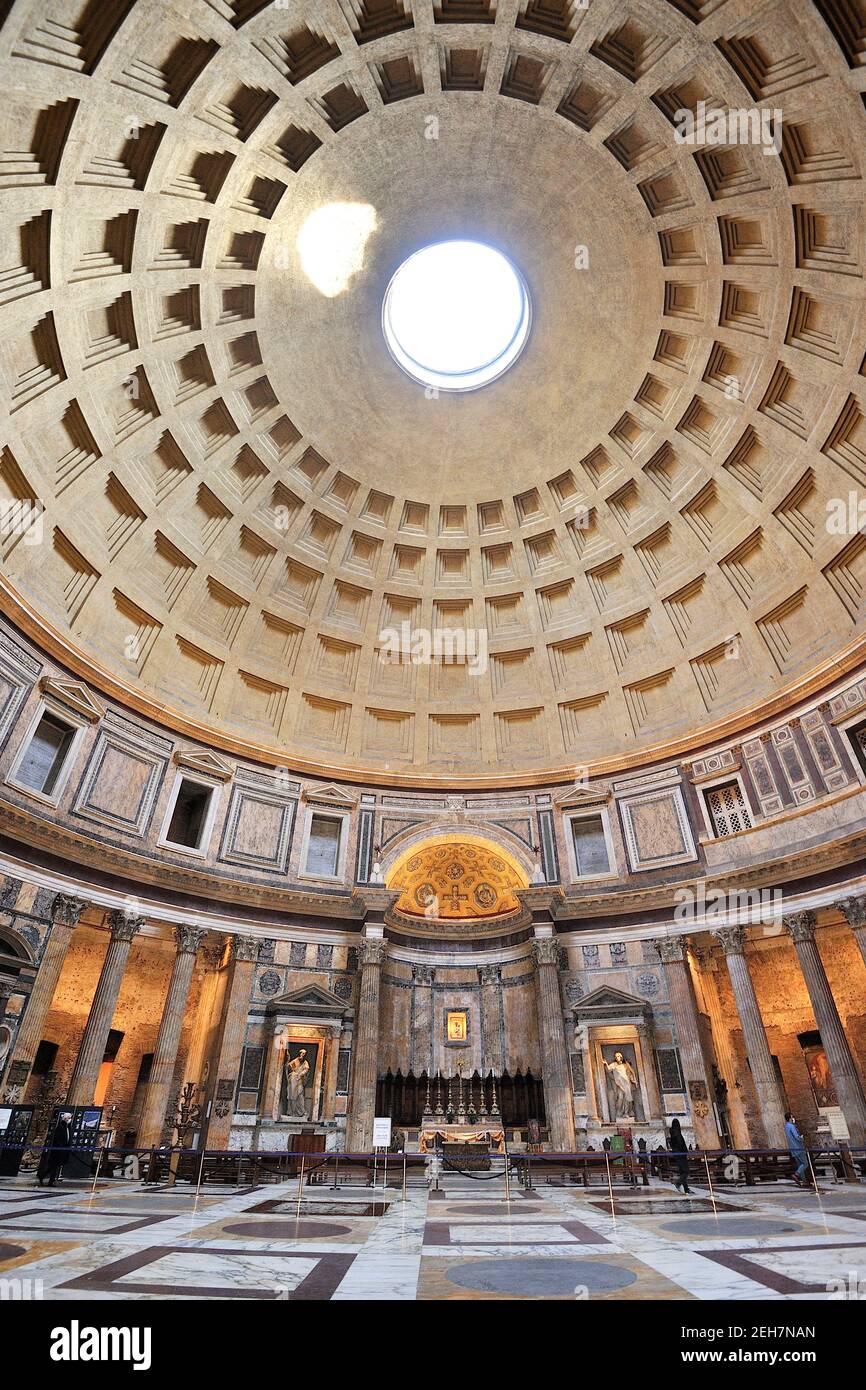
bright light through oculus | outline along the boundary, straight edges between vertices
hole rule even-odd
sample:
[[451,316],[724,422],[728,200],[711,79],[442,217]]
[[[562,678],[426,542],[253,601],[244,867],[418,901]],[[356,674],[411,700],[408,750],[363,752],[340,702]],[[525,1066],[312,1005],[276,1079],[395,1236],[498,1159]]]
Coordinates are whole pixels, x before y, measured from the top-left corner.
[[407,259],[393,276],[384,299],[382,317],[385,338],[392,355],[407,374],[424,385],[443,391],[468,391],[489,383],[509,368],[523,350],[529,331],[531,316],[529,295],[523,278],[507,258],[492,247],[472,241],[455,240],[428,245]]

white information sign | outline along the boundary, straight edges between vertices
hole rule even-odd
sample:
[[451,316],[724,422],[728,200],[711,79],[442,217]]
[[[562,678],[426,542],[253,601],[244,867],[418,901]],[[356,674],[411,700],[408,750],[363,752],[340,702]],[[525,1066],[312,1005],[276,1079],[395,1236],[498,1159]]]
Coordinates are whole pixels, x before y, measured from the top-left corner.
[[373,1148],[389,1148],[391,1141],[392,1122],[390,1117],[374,1117],[373,1124]]

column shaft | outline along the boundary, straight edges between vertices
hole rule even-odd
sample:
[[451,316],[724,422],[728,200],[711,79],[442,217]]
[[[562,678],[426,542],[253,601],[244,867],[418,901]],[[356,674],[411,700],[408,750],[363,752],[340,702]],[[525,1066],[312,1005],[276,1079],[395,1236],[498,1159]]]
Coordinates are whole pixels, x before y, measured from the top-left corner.
[[160,1144],[166,1123],[166,1113],[171,1100],[171,1089],[186,1006],[198,946],[201,936],[200,932],[183,926],[174,928],[177,948],[154,1051],[152,1067],[139,1126],[137,1141],[141,1147]]
[[552,1148],[559,1152],[574,1152],[575,1144],[574,1112],[557,969],[559,956],[559,949],[553,937],[539,937],[533,942],[536,971],[539,1032],[542,1054],[544,1091],[548,1125]]
[[234,936],[231,945],[230,979],[225,998],[221,1033],[217,1053],[211,1111],[207,1135],[207,1147],[211,1149],[228,1149],[234,1109],[234,1101],[246,1030],[254,967],[258,954],[258,943],[256,939]]
[[42,1037],[45,1022],[57,987],[73,933],[86,904],[81,900],[58,894],[51,906],[52,926],[15,1041],[7,1076],[8,1085],[20,1086],[22,1095]]
[[359,961],[361,972],[357,1017],[355,1030],[351,1114],[347,1132],[347,1151],[352,1152],[368,1152],[372,1144],[378,1059],[379,996],[382,964],[385,956],[385,942],[378,938],[364,938],[359,945]]
[[483,1047],[480,1070],[482,1075],[490,1070],[499,1077],[504,1069],[500,1023],[502,989],[500,967],[486,965],[479,968],[481,1024]]
[[783,1148],[787,1146],[784,1117],[784,1109],[752,979],[745,954],[745,937],[741,927],[720,928],[714,933],[724,948],[734,996],[768,1147]]
[[108,914],[111,936],[70,1082],[66,1103],[72,1106],[88,1105],[92,1102],[133,938],[145,923],[118,910]]
[[866,1146],[866,1105],[853,1057],[830,987],[815,938],[815,915],[809,911],[784,917],[784,924],[793,940],[833,1079],[840,1106],[847,1122],[852,1142],[857,1148]]
[[696,1142],[700,1149],[717,1149],[721,1145],[712,1107],[713,1089],[711,1077],[707,1069],[702,1043],[694,990],[685,944],[681,937],[667,938],[657,944],[663,964],[682,1068],[691,1109]]

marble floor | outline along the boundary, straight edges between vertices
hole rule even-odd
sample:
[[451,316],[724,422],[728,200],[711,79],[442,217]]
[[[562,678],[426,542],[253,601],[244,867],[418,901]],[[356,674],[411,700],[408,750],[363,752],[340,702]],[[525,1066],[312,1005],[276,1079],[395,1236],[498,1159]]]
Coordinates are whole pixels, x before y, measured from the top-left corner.
[[450,1175],[442,1191],[388,1189],[307,1187],[299,1195],[297,1182],[246,1188],[154,1189],[120,1181],[39,1189],[30,1177],[0,1180],[0,1295],[51,1300],[222,1299],[293,1300],[810,1300],[866,1297],[866,1186],[825,1185],[816,1195],[784,1183],[714,1192],[697,1187],[689,1200],[659,1182],[646,1189],[579,1189],[550,1186],[512,1190],[507,1201],[501,1182]]

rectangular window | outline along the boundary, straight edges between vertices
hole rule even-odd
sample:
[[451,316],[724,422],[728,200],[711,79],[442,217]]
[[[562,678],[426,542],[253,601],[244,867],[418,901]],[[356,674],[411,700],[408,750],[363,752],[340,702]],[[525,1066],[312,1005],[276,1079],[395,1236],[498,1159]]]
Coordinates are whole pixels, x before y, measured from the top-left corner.
[[201,849],[213,791],[213,788],[182,778],[179,785],[165,838],[170,843],[192,849]]
[[864,774],[866,774],[866,720],[847,730],[854,754]]
[[598,816],[572,818],[571,825],[577,873],[578,877],[585,877],[610,873],[610,865],[603,818]]
[[705,798],[710,817],[716,836],[723,837],[735,834],[752,826],[752,818],[739,782],[735,780],[727,784],[706,791]]
[[336,877],[338,870],[342,831],[342,820],[315,814],[311,818],[306,857],[305,873],[317,876]]
[[52,794],[68,757],[77,730],[52,713],[45,711],[38,722],[16,773],[15,780],[23,786],[48,796]]

